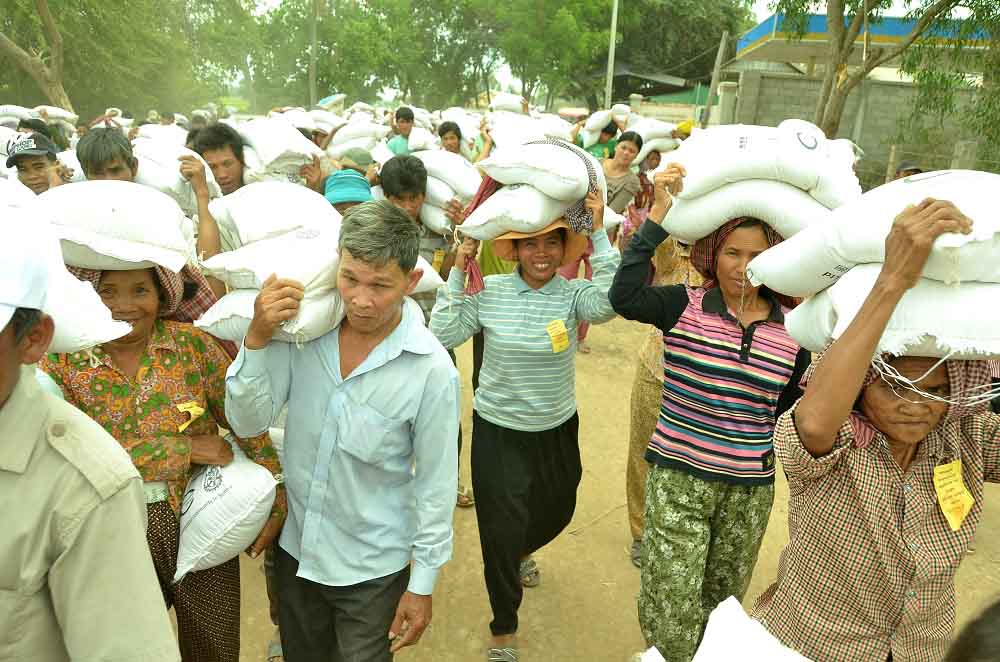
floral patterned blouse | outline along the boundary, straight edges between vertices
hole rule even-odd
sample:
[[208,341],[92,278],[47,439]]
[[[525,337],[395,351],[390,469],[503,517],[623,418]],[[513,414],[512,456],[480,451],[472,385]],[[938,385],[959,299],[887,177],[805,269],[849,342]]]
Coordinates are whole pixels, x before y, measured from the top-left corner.
[[[53,378],[63,390],[65,398],[105,428],[128,452],[144,481],[163,481],[167,483],[169,504],[178,514],[186,485],[196,465],[191,464],[192,436],[219,434],[219,428],[229,429],[224,410],[225,376],[230,360],[215,340],[189,324],[158,319],[136,376],[125,375],[101,347],[71,354],[49,354],[38,366]],[[277,475],[281,472],[278,456],[268,434],[248,439],[237,439],[238,445],[250,459]],[[272,515],[284,515],[286,511],[285,489],[279,489]]]

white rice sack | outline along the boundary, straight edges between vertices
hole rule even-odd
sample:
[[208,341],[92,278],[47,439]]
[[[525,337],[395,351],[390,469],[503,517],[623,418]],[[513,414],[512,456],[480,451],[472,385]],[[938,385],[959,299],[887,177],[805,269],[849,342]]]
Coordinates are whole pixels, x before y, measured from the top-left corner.
[[320,108],[327,111],[333,111],[338,108],[343,108],[344,102],[346,99],[346,94],[342,93],[336,93],[320,100],[316,105]]
[[950,200],[973,221],[973,231],[970,235],[946,234],[936,239],[922,276],[948,283],[961,281],[1000,282],[1000,216],[996,212],[996,192],[1000,190],[1000,175],[976,171],[951,170],[926,173],[891,182],[867,192],[855,202],[836,209],[825,223],[813,223],[793,238],[770,249],[753,260],[747,268],[752,283],[766,285],[773,290],[795,297],[808,296],[825,289],[856,264],[882,263],[885,256],[885,240],[897,215],[909,205],[915,205],[927,198]]
[[227,250],[234,250],[242,246],[287,233],[298,228],[309,226],[340,228],[341,216],[323,195],[305,187],[285,182],[270,181],[246,185],[226,196],[210,201],[209,210],[219,226],[221,232],[233,238],[233,244],[223,247]]
[[607,188],[602,166],[598,160],[581,149],[567,144],[536,143],[523,145],[515,150],[502,150],[477,164],[487,175],[504,185],[520,183],[530,184],[549,196],[562,201],[575,202],[585,197],[589,189],[588,169],[581,159],[581,155],[590,162],[598,181],[598,189],[606,196]]
[[564,140],[568,142],[571,141],[571,132],[573,125],[559,116],[554,114],[543,114],[536,121],[545,135],[550,138]]
[[[337,326],[343,318],[344,312],[343,300],[337,290],[328,289],[322,292],[307,291],[301,302],[298,314],[292,319],[285,322],[276,330],[273,339],[281,342],[294,343],[308,342],[324,335]],[[234,290],[223,297],[210,308],[194,325],[217,338],[239,344],[243,341],[254,315],[254,304],[259,290]]]
[[490,109],[494,111],[502,111],[523,114],[523,99],[521,96],[505,92],[500,92],[492,97],[490,104]]
[[4,126],[0,126],[0,157],[4,157],[0,161],[0,167],[6,167],[6,158],[9,154],[9,145],[12,140],[15,140],[20,137],[19,132],[15,129]]
[[370,153],[374,161],[380,165],[378,166],[385,166],[383,165],[396,155],[388,148],[387,144],[383,141],[378,143],[374,147],[370,149]]
[[133,153],[139,163],[135,183],[151,187],[168,195],[177,202],[186,215],[195,215],[198,211],[197,197],[189,181],[180,174],[180,156],[191,156],[201,161],[204,168],[210,199],[222,197],[222,192],[214,177],[210,168],[199,154],[180,145],[168,141],[148,140],[136,140],[133,145]]
[[350,125],[359,124],[364,125],[376,123],[376,118],[375,113],[363,111],[358,111],[350,114],[348,118],[348,124]]
[[79,280],[66,269],[58,240],[51,226],[44,217],[39,217],[37,208],[19,208],[7,207],[3,214],[6,231],[5,241],[12,241],[39,254],[48,273],[48,285],[42,310],[53,318],[55,329],[48,351],[54,353],[71,353],[83,351],[126,335],[133,329],[128,323],[114,320],[110,311],[90,283]]
[[17,179],[15,174],[13,179],[0,178],[0,209],[19,209],[31,207],[35,205],[37,201],[37,196]]
[[472,212],[459,227],[459,232],[464,235],[479,240],[493,239],[509,231],[530,232],[542,229],[563,215],[572,202],[558,200],[546,195],[529,184],[515,184],[506,186],[497,191]]
[[443,150],[433,150],[415,153],[414,156],[422,161],[430,177],[436,178],[448,184],[454,192],[454,196],[466,203],[472,200],[477,193],[482,182],[482,177],[478,169],[463,156]]
[[710,234],[729,221],[744,216],[761,219],[785,238],[793,236],[810,224],[828,222],[832,213],[805,192],[793,186],[772,180],[747,180],[724,186],[698,198],[676,198],[663,221],[663,228],[680,241],[687,243],[693,243]]
[[[327,156],[335,160],[342,158],[346,152],[353,148],[358,148],[366,151],[373,152],[377,144],[378,139],[374,136],[362,136],[337,144],[331,144],[326,151]],[[334,138],[336,139],[344,129],[340,129]]]
[[427,129],[420,126],[415,126],[411,131],[408,141],[408,147],[411,152],[418,152],[426,150],[437,150],[439,147],[439,142],[437,136]]
[[453,225],[442,207],[427,201],[421,206],[420,217],[421,222],[429,231],[445,236],[451,236],[453,232]]
[[267,522],[274,501],[277,482],[267,469],[249,460],[235,442],[231,440],[234,460],[223,467],[204,465],[196,469],[186,487],[181,510],[177,564],[174,582],[180,582],[188,573],[212,568],[235,558],[252,544]]
[[258,118],[240,125],[239,131],[245,142],[254,149],[262,164],[264,170],[297,173],[302,166],[313,163],[314,158],[323,155],[322,150],[311,141],[303,136],[291,123],[278,118]]
[[371,193],[374,200],[385,200],[386,198],[384,191],[380,185],[371,188]]
[[34,111],[49,121],[53,122],[61,120],[75,125],[79,121],[79,117],[76,113],[54,106],[43,105],[35,107]]
[[463,141],[473,142],[480,132],[480,127],[481,117],[470,113],[459,107],[452,107],[441,112],[441,123],[448,121],[455,122],[459,127],[461,131]]
[[269,117],[277,117],[291,123],[293,127],[307,131],[311,133],[317,130],[316,120],[310,113],[301,108],[291,108],[281,112],[269,114]]
[[612,117],[613,120],[627,123],[630,117],[632,111],[630,106],[626,104],[614,104],[611,109]]
[[353,104],[349,109],[353,112],[364,112],[375,113],[375,108],[371,105],[362,101],[358,101]]
[[625,217],[609,207],[605,207],[603,223],[606,231],[610,232],[624,223]]
[[[950,285],[923,277],[916,285],[905,293],[893,313],[877,347],[876,353],[960,359],[981,359],[1000,356],[1000,283],[966,282]],[[834,284],[801,304],[786,316],[786,329],[803,348],[819,353],[843,334],[856,316],[879,276],[882,264],[864,264],[853,267]]]
[[611,110],[602,110],[592,113],[585,123],[583,128],[589,132],[598,133],[610,123],[612,123],[613,115]]
[[86,181],[84,173],[75,151],[71,150],[65,150],[57,154],[57,160],[72,172],[70,183],[76,183]]
[[[687,169],[683,191],[678,197],[695,198],[727,184],[750,179],[769,179],[790,184],[808,192],[828,208],[835,208],[860,196],[861,188],[851,164],[843,162],[840,150],[831,155],[830,142],[813,131],[796,124],[784,129],[744,125],[726,125],[713,127],[687,138],[670,158]],[[665,162],[659,169],[667,167]]]
[[7,104],[3,105],[0,105],[0,117],[13,117],[18,120],[39,119],[41,115],[37,112],[28,108],[12,104]]
[[761,623],[750,618],[735,597],[729,597],[715,608],[709,616],[704,635],[692,662],[731,662],[736,659],[745,662],[809,662],[807,658],[782,645],[778,639],[769,633]]
[[433,176],[428,176],[426,186],[426,202],[441,208],[446,207],[449,201],[456,198],[456,192],[445,182]]
[[303,227],[283,234],[247,244],[235,250],[218,254],[207,259],[202,264],[204,272],[217,278],[234,289],[260,289],[267,278],[274,273],[277,277],[296,280],[307,289],[331,289],[335,287],[336,272],[339,261],[338,247],[339,229],[337,225]]
[[331,146],[339,145],[360,138],[372,138],[376,141],[384,139],[390,133],[390,128],[386,126],[369,122],[359,122],[355,123],[349,123],[339,129],[331,141]]
[[153,124],[146,124],[139,127],[136,137],[136,143],[142,140],[146,140],[159,143],[166,143],[170,145],[182,147],[186,144],[187,132],[182,128],[176,124],[165,125]]
[[342,127],[348,122],[335,113],[320,109],[316,109],[309,112],[313,119],[317,130],[327,134],[332,133]]
[[590,131],[584,128],[579,131],[578,135],[582,143],[584,148],[588,149],[599,142],[600,131]]
[[159,265],[178,273],[190,258],[188,245],[182,229],[186,221],[184,213],[173,199],[155,189],[131,182],[111,181],[87,181],[71,185],[53,187],[37,198],[41,214],[53,223],[55,235],[61,240],[64,261],[69,266],[105,270],[119,270],[143,268]]
[[491,135],[499,151],[517,147],[526,142],[545,139],[545,134],[540,124],[530,117],[523,114],[504,111],[497,111],[490,114],[488,119]]
[[664,153],[672,151],[679,147],[681,141],[667,137],[655,138],[647,141],[644,139],[643,145],[634,162],[641,164],[650,153],[654,151]]

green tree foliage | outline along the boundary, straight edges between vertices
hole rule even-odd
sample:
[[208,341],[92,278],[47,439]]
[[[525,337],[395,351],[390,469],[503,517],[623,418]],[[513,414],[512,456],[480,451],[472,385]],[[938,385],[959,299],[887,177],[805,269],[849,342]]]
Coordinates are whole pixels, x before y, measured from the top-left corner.
[[[0,94],[23,105],[50,103],[69,105],[82,117],[93,117],[111,105],[138,111],[149,108],[173,109],[188,108],[211,98],[221,90],[220,79],[190,47],[191,30],[184,4],[146,0],[131,0],[126,3],[108,3],[97,0],[6,0],[0,21],[0,67],[5,73],[0,84]],[[16,51],[23,52],[45,67],[50,75],[41,85]],[[51,15],[52,25],[45,26],[43,8]]]

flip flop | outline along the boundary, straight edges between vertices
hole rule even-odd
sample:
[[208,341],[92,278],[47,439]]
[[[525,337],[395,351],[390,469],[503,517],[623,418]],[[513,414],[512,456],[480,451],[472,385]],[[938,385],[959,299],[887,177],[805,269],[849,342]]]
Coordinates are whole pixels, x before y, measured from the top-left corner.
[[475,500],[471,487],[462,487],[460,486],[457,492],[457,499],[456,503],[459,508],[468,508],[475,505]]
[[517,649],[511,648],[492,648],[488,649],[487,662],[517,662],[518,658]]

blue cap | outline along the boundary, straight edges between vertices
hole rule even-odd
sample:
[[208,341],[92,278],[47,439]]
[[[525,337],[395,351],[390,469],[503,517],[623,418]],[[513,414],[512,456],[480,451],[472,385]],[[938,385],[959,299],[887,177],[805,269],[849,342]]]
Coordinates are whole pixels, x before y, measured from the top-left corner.
[[325,196],[330,203],[334,205],[346,202],[354,202],[358,203],[367,202],[373,199],[369,182],[362,174],[352,169],[343,169],[333,173],[327,178],[325,188]]

